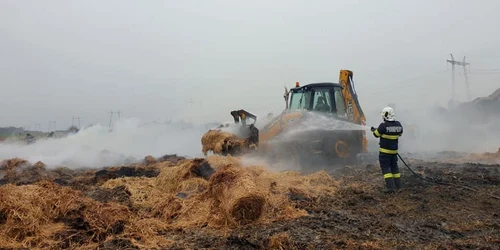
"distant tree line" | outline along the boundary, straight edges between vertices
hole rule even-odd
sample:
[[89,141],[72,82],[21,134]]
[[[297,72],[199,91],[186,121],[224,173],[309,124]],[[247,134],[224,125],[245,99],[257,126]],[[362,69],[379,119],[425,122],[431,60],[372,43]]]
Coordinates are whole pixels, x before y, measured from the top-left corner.
[[8,127],[0,127],[0,136],[9,136],[16,133],[23,133],[25,131],[24,129],[20,127],[15,127],[12,126]]

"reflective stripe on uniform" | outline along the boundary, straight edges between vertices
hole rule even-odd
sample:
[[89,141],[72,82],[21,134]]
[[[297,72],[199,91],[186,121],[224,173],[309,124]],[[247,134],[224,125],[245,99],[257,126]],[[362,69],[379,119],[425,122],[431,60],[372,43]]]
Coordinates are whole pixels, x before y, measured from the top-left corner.
[[395,140],[399,138],[399,135],[388,135],[384,134],[380,136],[385,139]]
[[384,174],[384,179],[391,178],[393,178],[393,174],[391,173],[386,173],[388,174]]
[[393,178],[400,178],[400,173],[395,173],[397,174],[392,174],[393,176]]
[[379,130],[375,130],[373,133],[377,136],[379,137],[382,135],[377,131]]
[[396,154],[398,153],[397,150],[392,150],[381,148],[380,147],[379,152],[389,154]]

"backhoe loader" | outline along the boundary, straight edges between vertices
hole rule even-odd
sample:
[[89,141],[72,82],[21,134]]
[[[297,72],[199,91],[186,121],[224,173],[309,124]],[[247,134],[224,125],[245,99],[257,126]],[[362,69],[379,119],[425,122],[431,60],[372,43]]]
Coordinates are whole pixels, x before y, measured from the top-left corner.
[[[225,155],[229,154],[234,155],[247,153],[264,155],[276,160],[292,160],[301,165],[309,163],[313,160],[322,159],[322,164],[329,163],[353,163],[356,159],[357,154],[367,152],[368,145],[364,128],[366,119],[359,104],[353,81],[353,72],[349,70],[340,70],[339,83],[326,82],[322,83],[313,83],[301,86],[298,81],[293,89],[288,90],[285,86],[285,92],[284,96],[286,107],[282,113],[272,119],[262,128],[256,128],[257,116],[243,109],[231,111],[235,124],[239,125],[239,131],[234,133],[246,142],[236,147],[227,140],[223,141],[221,154]],[[340,128],[337,124],[343,124]],[[223,131],[224,128],[217,128]],[[352,125],[346,127],[345,124]]]

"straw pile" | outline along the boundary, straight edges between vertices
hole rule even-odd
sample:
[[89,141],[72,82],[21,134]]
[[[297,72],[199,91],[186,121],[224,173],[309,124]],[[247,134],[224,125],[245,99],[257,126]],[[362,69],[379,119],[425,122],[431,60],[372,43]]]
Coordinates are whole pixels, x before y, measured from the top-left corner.
[[310,199],[317,195],[335,191],[333,179],[324,173],[319,173],[308,176],[302,176],[297,173],[272,173],[260,167],[243,166],[237,157],[229,157],[211,156],[206,159],[199,158],[183,162],[179,165],[171,167],[164,167],[156,178],[133,177],[121,178],[110,180],[102,185],[107,188],[115,188],[119,186],[124,186],[131,192],[131,201],[143,217],[158,219],[174,228],[201,227],[224,228],[231,228],[251,223],[262,223],[295,218],[306,215],[305,211],[295,209],[289,198]]
[[[96,172],[92,182],[76,182],[75,187],[69,182],[68,186],[57,185],[53,180],[44,180],[28,185],[19,185],[7,184],[0,187],[0,246],[5,247],[46,248],[50,247],[63,248],[94,249],[100,247],[121,248],[125,245],[153,248],[163,248],[172,243],[161,234],[167,230],[184,230],[190,228],[232,229],[244,225],[292,219],[308,215],[306,211],[295,208],[292,199],[311,199],[322,193],[335,192],[336,184],[326,173],[304,176],[292,172],[280,173],[272,173],[261,167],[243,166],[239,159],[235,157],[210,156],[206,158],[185,159],[173,166],[164,162],[150,163],[148,168],[154,168],[160,174],[147,176],[142,173],[144,166],[137,166],[133,172],[127,167],[125,171],[143,175],[119,177],[113,175],[110,169],[106,174],[111,178],[103,178],[102,170]],[[13,169],[26,165],[30,168],[44,168],[41,162],[31,166],[25,161],[16,159],[4,162],[2,169]],[[120,191],[121,199],[110,199],[114,192]],[[90,186],[82,188],[83,183]],[[100,192],[88,192],[95,189]],[[85,178],[89,179],[88,172]]]
[[0,187],[0,212],[2,219],[2,224],[0,228],[0,244],[4,247],[11,247],[44,248],[55,245],[62,247],[90,246],[112,235],[122,233],[125,225],[130,220],[130,212],[126,207],[113,203],[103,204],[86,197],[81,192],[60,186],[52,182],[43,181],[35,185],[15,186],[10,184]]
[[205,157],[209,151],[211,151],[216,154],[223,154],[227,152],[230,154],[237,154],[245,151],[245,149],[249,147],[249,142],[245,139],[238,138],[236,135],[218,130],[210,130],[204,134],[201,139],[202,147],[202,152],[204,153]]
[[25,160],[17,158],[15,158],[11,159],[5,160],[0,163],[0,171],[7,173],[14,171],[18,168],[23,168],[28,166],[31,164]]
[[0,163],[0,178],[7,180],[12,183],[27,184],[42,180],[47,180],[52,179],[58,174],[54,173],[50,173],[45,171],[45,166],[42,162],[38,162],[33,165],[26,161],[18,158],[13,159],[5,160]]

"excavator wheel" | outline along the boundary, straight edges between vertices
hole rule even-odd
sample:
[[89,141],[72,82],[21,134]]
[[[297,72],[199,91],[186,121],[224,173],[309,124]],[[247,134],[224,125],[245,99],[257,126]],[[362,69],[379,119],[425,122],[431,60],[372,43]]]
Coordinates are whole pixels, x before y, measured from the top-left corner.
[[346,141],[342,140],[338,140],[335,142],[334,149],[337,156],[342,158],[346,158],[350,155],[351,151],[351,147],[350,146]]
[[353,164],[357,162],[357,154],[361,151],[362,140],[356,141],[356,136],[352,133],[347,132],[345,133],[335,135],[337,136],[331,137],[326,141],[325,146],[327,150],[325,152],[328,158],[332,161],[344,164]]

